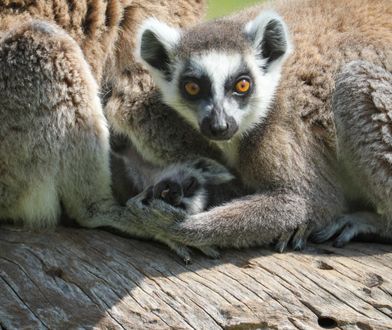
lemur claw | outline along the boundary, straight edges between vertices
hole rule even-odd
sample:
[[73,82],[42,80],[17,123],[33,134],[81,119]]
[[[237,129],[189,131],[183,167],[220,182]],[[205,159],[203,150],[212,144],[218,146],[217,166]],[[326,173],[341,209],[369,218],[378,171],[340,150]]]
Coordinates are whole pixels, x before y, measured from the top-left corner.
[[306,247],[307,241],[313,229],[314,228],[307,223],[304,224],[299,226],[293,236],[291,244],[293,249],[296,251],[301,251],[305,249]]
[[294,232],[287,232],[281,235],[278,241],[275,245],[275,250],[280,253],[283,253],[290,244],[293,250],[298,251],[305,249],[307,241],[309,236],[312,231],[312,227],[308,223],[304,223],[299,226]]
[[219,259],[220,257],[220,252],[214,247],[209,246],[205,246],[203,247],[198,247],[198,248],[201,252],[207,256],[212,259]]
[[290,233],[286,233],[282,234],[278,240],[278,241],[275,245],[275,250],[280,253],[283,253],[286,249],[290,240],[292,234]]

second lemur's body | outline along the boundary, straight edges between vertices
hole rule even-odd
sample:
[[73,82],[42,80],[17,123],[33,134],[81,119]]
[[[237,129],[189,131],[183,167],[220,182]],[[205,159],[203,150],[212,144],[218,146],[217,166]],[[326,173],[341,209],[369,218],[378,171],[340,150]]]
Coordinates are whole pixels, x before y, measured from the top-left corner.
[[[328,237],[335,229],[328,227],[339,215],[356,210],[349,210],[353,200],[370,207],[365,214],[357,214],[364,225],[356,231],[381,231],[367,224],[378,220],[383,229],[392,218],[392,158],[391,99],[392,77],[392,3],[388,1],[351,0],[344,3],[340,1],[274,1],[274,10],[278,13],[260,12],[263,7],[256,7],[231,17],[198,25],[191,29],[180,31],[152,19],[142,27],[140,39],[140,57],[150,70],[162,92],[163,100],[207,139],[212,147],[221,151],[227,165],[235,169],[243,181],[255,193],[197,215],[190,216],[166,234],[173,239],[192,246],[216,245],[221,246],[243,246],[267,244],[280,239],[282,249],[294,231],[294,247],[301,247],[310,231],[327,229],[319,237]],[[356,233],[346,231],[348,239]],[[362,83],[357,89],[355,85],[356,80]],[[352,100],[361,100],[354,107]],[[379,88],[377,98],[372,94]],[[366,61],[349,64],[356,60]],[[335,91],[336,80],[339,88]]]

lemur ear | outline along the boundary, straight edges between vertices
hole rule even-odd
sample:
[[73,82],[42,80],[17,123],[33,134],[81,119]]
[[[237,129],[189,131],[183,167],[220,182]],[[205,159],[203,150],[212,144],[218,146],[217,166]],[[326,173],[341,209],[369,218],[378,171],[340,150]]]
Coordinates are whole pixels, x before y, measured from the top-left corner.
[[264,66],[267,70],[275,63],[281,63],[292,50],[292,46],[289,37],[287,26],[281,17],[276,13],[272,11],[267,11],[261,13],[253,20],[248,23],[245,28],[245,32],[251,41],[257,53],[264,62]]
[[213,185],[217,185],[225,183],[230,181],[234,179],[234,176],[229,172],[227,168],[215,161],[211,159],[207,158],[201,158],[194,161],[193,166],[196,169],[201,173],[206,182]]
[[170,79],[170,72],[171,74],[170,66],[173,50],[177,44],[180,38],[180,30],[168,26],[168,25],[153,18],[150,18],[143,23],[139,31],[139,35],[137,48],[138,56],[146,65],[162,74],[164,79]]

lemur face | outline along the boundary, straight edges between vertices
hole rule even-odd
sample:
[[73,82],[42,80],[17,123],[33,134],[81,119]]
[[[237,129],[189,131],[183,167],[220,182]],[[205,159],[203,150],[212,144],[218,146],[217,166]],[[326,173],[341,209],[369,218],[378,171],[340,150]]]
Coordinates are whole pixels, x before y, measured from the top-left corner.
[[212,140],[229,140],[246,132],[266,116],[279,80],[281,68],[283,61],[290,49],[286,27],[280,17],[270,11],[245,24],[237,21],[219,20],[199,25],[189,30],[177,30],[153,19],[146,21],[141,29],[139,41],[139,57],[149,69],[161,91],[165,102],[174,109],[205,136]]
[[213,140],[229,140],[243,127],[243,123],[252,112],[252,103],[257,97],[257,89],[255,89],[255,79],[257,72],[252,64],[247,62],[245,56],[239,53],[228,54],[217,51],[206,51],[198,54],[194,54],[181,62],[175,70],[175,93],[178,94],[177,100],[166,100],[207,137]]

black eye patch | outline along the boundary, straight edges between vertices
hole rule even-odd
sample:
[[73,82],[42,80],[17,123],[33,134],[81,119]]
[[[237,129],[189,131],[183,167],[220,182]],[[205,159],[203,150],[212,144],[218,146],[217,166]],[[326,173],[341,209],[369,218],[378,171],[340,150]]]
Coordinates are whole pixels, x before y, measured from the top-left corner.
[[[178,87],[183,98],[190,101],[193,101],[201,99],[205,99],[210,98],[212,94],[211,89],[212,84],[211,83],[210,79],[205,75],[198,77],[187,75],[185,75],[180,77]],[[187,92],[185,88],[186,84],[191,82],[198,85],[200,89],[197,95],[191,95]]]
[[[201,99],[206,99],[211,98],[212,94],[211,87],[212,89],[212,83],[210,79],[206,73],[199,67],[195,63],[194,65],[191,61],[187,61],[182,72],[179,77],[178,86],[181,95],[185,100],[192,101],[197,101]],[[185,88],[186,84],[191,82],[192,83],[196,83],[200,89],[197,95],[191,95],[187,92]]]

